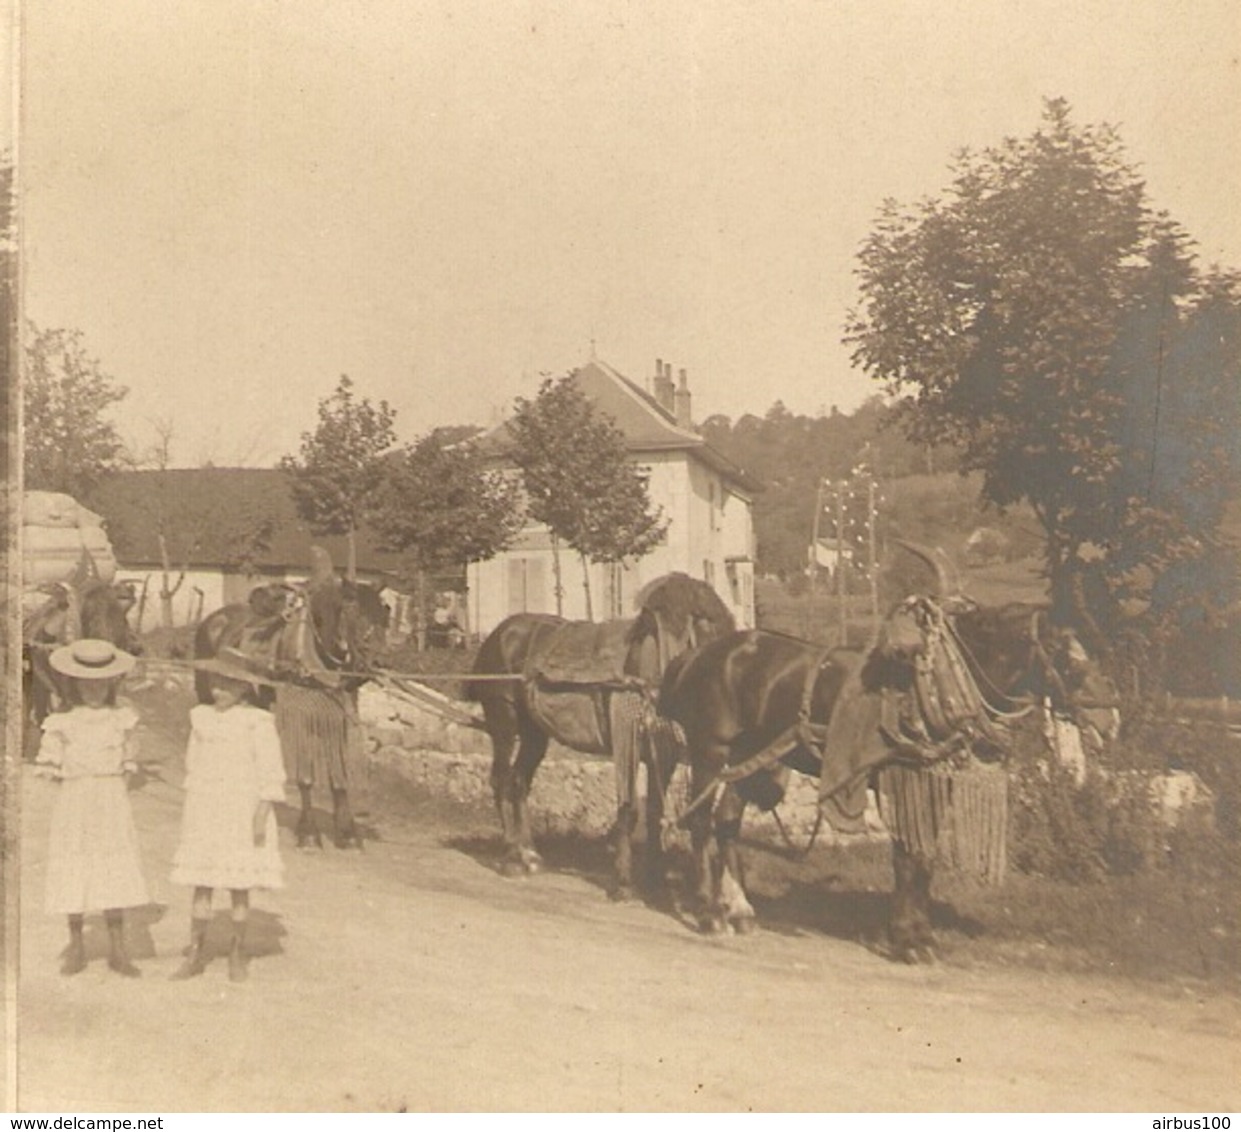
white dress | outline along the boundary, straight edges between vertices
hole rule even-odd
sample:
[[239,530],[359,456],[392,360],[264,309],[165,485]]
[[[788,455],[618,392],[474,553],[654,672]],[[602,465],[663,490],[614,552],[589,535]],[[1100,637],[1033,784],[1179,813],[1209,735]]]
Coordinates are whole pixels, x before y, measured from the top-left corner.
[[72,914],[145,905],[150,899],[141,871],[137,836],[123,772],[126,736],[137,726],[138,715],[129,705],[96,708],[80,705],[45,718],[37,763],[52,768],[59,781],[51,819],[45,900],[48,913]]
[[280,802],[284,800],[284,772],[279,739],[271,713],[243,702],[222,710],[211,704],[198,705],[190,711],[191,731],[186,758],[185,798],[180,842],[173,859],[172,881],[179,884],[231,889],[278,888],[284,884],[274,811],[268,815],[265,845],[254,845],[253,820],[259,801]]

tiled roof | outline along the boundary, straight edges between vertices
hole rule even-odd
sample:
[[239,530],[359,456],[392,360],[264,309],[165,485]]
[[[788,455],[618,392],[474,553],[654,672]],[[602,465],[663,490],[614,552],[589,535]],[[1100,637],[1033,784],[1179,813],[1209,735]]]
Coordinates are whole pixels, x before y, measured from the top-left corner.
[[[347,557],[345,537],[314,535],[298,515],[288,487],[288,476],[278,469],[200,468],[123,472],[109,477],[94,493],[89,504],[104,517],[114,553],[124,569],[160,565],[156,512],[161,496],[185,513],[207,516],[203,524],[204,541],[193,557],[192,566],[211,569],[235,562],[236,550],[226,545],[229,512],[260,514],[273,518],[273,532],[269,548],[255,558],[256,567],[297,572],[309,569],[311,546],[325,547],[338,569],[344,567]],[[361,571],[391,573],[400,569],[400,556],[375,550],[375,540],[363,529],[357,539],[358,566]]]
[[[674,416],[638,385],[602,361],[592,360],[572,373],[574,383],[601,414],[611,419],[625,437],[629,448],[635,455],[646,452],[683,450],[689,452],[743,490],[758,490],[760,486],[756,480],[722,453],[708,444],[696,431],[678,425]],[[479,441],[483,448],[497,456],[506,454],[511,444],[511,436],[507,423],[501,423]]]

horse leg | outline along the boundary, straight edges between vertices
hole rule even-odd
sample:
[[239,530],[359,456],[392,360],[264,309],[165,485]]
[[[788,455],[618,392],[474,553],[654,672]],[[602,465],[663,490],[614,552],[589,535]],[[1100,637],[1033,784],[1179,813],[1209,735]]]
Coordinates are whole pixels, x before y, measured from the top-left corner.
[[299,781],[298,787],[301,803],[301,807],[298,821],[295,832],[297,848],[307,848],[313,842],[316,848],[323,848],[322,837],[314,820],[311,794],[313,784]]
[[614,863],[615,875],[612,887],[609,892],[610,898],[616,901],[626,901],[632,899],[634,894],[633,875],[633,842],[637,824],[637,813],[635,803],[631,800],[619,803],[616,823],[613,831],[614,841]]
[[614,732],[613,736],[617,799],[617,817],[614,829],[614,882],[609,894],[612,900],[631,900],[634,894],[633,871],[634,845],[637,823],[637,771],[640,754],[635,733],[622,738]]
[[513,701],[505,699],[484,702],[484,711],[493,752],[490,780],[495,804],[501,827],[503,850],[500,868],[507,875],[525,875],[538,870],[542,863],[532,845],[524,803],[533,773],[546,748],[547,738],[527,723],[524,728],[519,720],[517,706]]
[[518,727],[515,704],[508,700],[484,702],[484,712],[493,752],[490,780],[494,802],[500,823],[503,848],[500,864],[501,871],[508,875],[524,874],[517,842],[515,810],[510,801],[511,784],[514,773],[513,759],[518,740]]
[[930,917],[930,890],[932,867],[926,858],[909,850],[901,841],[893,840],[894,887],[892,913],[889,930],[892,950],[895,957],[907,963],[929,961],[934,958],[934,939]]
[[[723,801],[722,797],[714,803],[707,798],[684,819],[690,831],[694,878],[693,906],[700,930],[708,933],[723,932],[727,923],[718,918],[720,873],[716,866],[718,856],[712,851],[715,843],[712,837],[715,807]],[[698,799],[714,782],[719,769],[726,765],[727,750],[720,752],[708,752],[701,762],[695,760],[691,774],[691,798]]]
[[23,671],[23,758],[27,761],[33,761],[37,758],[41,741],[41,726],[48,713],[45,694],[32,673]]
[[663,840],[667,786],[676,765],[677,752],[670,742],[657,735],[648,737],[647,787],[645,809],[646,836],[644,849],[642,885],[649,898],[662,899],[667,893],[667,863]]
[[511,831],[510,858],[521,872],[532,874],[541,870],[544,862],[534,847],[528,812],[528,796],[534,775],[546,752],[549,740],[548,735],[528,720],[521,729],[517,755],[507,782],[507,798],[511,811]]
[[333,801],[334,843],[338,849],[354,848],[363,849],[362,839],[350,807],[347,789],[343,787],[332,786],[331,791]]
[[742,934],[749,933],[756,924],[756,914],[746,895],[744,888],[744,873],[740,854],[739,841],[742,819],[746,803],[730,786],[725,790],[715,814],[715,834],[717,845],[716,916],[719,922]]

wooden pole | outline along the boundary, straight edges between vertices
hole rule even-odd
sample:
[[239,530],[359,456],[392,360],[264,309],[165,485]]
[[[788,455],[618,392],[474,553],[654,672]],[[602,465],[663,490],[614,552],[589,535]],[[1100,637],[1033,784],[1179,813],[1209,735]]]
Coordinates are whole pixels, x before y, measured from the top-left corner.
[[879,607],[877,557],[876,522],[877,514],[875,478],[871,476],[868,481],[868,568],[870,584],[872,632],[877,632],[879,623]]
[[817,554],[819,541],[821,512],[824,504],[823,495],[825,481],[820,480],[816,486],[815,503],[815,511],[812,530],[812,538],[809,568],[810,572],[809,583],[809,598],[807,616],[807,626],[808,634],[812,640],[818,569]]
[[839,647],[847,647],[847,589],[845,581],[844,534],[844,494],[845,484],[843,481],[833,485],[835,493],[835,513],[837,558],[835,567],[837,583],[839,626]]

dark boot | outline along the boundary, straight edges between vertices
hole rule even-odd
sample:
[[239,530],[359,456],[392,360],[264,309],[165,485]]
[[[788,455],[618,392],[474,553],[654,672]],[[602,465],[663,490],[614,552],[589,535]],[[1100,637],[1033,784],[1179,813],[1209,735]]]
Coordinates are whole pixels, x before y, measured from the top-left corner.
[[248,976],[248,958],[244,949],[244,943],[247,925],[245,921],[233,921],[233,938],[229,956],[229,979],[233,982],[245,981]]
[[295,830],[296,844],[297,848],[301,849],[309,847],[313,844],[316,848],[323,849],[323,839],[313,816],[312,791],[312,784],[303,783],[299,782],[298,786],[301,803],[300,816]]
[[334,828],[335,832],[334,843],[338,849],[356,848],[363,849],[362,840],[355,821],[345,788],[332,787]]
[[84,942],[83,918],[79,915],[69,915],[70,942],[64,956],[60,970],[63,975],[70,976],[79,973],[84,970],[87,964]]
[[205,944],[209,919],[194,918],[191,922],[191,942],[181,966],[169,977],[173,980],[184,980],[200,975],[204,972],[207,961]]
[[138,977],[141,973],[129,957],[125,946],[123,934],[123,918],[120,912],[108,912],[105,916],[108,930],[110,946],[108,964],[110,969],[126,977]]

